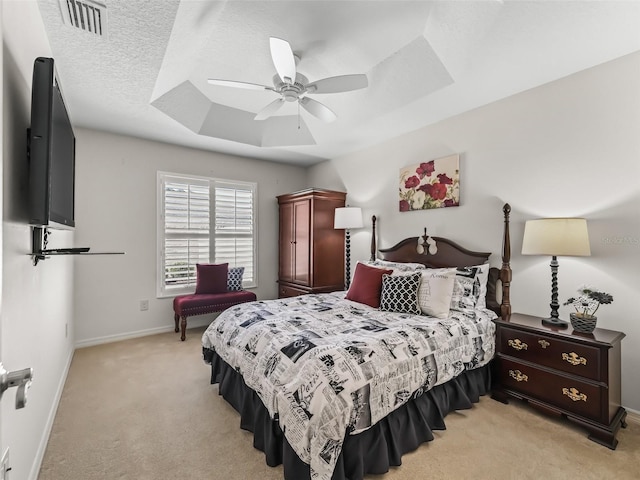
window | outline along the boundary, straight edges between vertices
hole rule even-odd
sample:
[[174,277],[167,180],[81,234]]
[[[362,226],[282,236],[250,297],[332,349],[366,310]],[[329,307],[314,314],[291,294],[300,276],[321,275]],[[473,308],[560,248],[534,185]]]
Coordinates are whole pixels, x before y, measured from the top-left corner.
[[158,234],[158,296],[163,297],[192,292],[196,286],[196,263],[229,263],[230,267],[245,266],[243,281],[244,288],[256,286],[256,231],[255,206],[256,184],[181,175],[158,172],[158,203],[159,207]]

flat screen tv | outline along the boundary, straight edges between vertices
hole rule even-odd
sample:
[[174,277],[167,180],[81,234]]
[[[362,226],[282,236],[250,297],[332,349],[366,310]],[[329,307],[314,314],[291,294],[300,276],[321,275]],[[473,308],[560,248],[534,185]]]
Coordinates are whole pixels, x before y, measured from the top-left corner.
[[61,90],[53,59],[40,57],[34,61],[31,114],[31,126],[27,133],[29,172],[29,223],[35,226],[60,229],[71,229],[75,227],[74,213],[75,191],[75,137]]

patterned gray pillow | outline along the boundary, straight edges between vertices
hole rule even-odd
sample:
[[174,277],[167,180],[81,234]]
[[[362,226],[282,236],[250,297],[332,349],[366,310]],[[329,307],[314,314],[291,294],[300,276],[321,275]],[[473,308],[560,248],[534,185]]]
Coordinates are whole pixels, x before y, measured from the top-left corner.
[[233,267],[228,269],[227,282],[227,291],[239,291],[243,289],[242,284],[244,269],[246,267]]
[[467,267],[458,267],[456,273],[451,301],[450,309],[464,312],[474,310],[479,307],[484,308],[486,303],[484,298],[487,292],[486,286],[489,268],[489,264]]
[[418,302],[418,291],[422,276],[419,271],[413,274],[398,276],[386,274],[382,275],[382,288],[380,304],[380,310],[401,313],[406,313],[420,315],[421,311]]
[[399,272],[407,272],[426,269],[425,265],[417,263],[411,263],[395,262],[378,259],[374,259],[376,260],[364,262],[368,264],[368,265],[382,268],[393,269],[394,273]]

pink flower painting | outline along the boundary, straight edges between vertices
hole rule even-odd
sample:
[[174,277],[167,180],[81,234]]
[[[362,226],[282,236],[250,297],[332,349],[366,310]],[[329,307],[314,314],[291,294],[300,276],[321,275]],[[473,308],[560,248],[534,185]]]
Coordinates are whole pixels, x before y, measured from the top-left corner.
[[434,160],[406,167],[400,169],[399,194],[399,209],[402,213],[406,211],[450,207],[459,205],[459,155],[456,154]]

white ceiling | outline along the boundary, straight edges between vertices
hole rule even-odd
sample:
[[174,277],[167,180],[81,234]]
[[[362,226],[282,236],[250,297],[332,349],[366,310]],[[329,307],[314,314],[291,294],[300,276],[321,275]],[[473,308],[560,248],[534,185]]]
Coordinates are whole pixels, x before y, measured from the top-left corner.
[[[61,10],[68,0],[38,0],[63,90],[74,125],[214,151],[304,165],[339,156],[633,52],[640,50],[640,1],[483,0],[479,1],[279,1],[101,0],[106,6],[105,34],[101,37],[65,24]],[[297,69],[312,81],[335,75],[367,73],[369,88],[345,93],[310,96],[328,106],[338,115],[338,120],[328,125],[301,110],[299,118],[295,103],[285,105],[278,115],[263,122],[252,120],[255,113],[277,98],[274,92],[243,90],[207,84],[208,77],[271,85],[275,71],[269,51],[269,36],[286,39],[301,58]],[[294,145],[312,141],[316,145]]]

